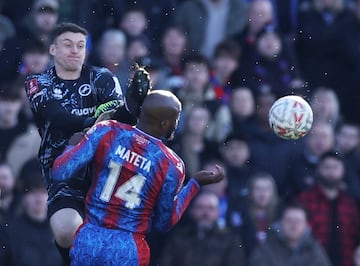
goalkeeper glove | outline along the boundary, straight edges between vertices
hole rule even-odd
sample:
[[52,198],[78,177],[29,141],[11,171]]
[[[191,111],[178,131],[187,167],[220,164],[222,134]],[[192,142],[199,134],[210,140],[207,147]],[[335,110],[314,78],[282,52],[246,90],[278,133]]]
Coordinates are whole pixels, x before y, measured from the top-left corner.
[[98,118],[101,114],[107,112],[111,110],[117,109],[119,107],[123,105],[123,101],[121,100],[112,100],[105,103],[99,105],[95,112],[94,118]]
[[150,84],[150,80],[149,73],[142,67],[137,66],[133,77],[126,91],[125,98],[125,104],[128,111],[134,116],[138,118],[140,113],[142,103],[143,103],[144,99],[148,93],[148,92],[151,88]]

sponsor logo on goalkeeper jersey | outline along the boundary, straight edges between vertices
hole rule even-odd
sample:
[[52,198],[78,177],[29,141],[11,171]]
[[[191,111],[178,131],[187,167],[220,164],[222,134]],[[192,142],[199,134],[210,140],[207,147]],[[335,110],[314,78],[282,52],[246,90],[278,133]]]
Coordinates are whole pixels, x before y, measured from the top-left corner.
[[91,107],[78,109],[72,109],[71,113],[79,116],[86,115],[90,115],[94,113],[95,113],[96,110],[96,106]]
[[130,163],[139,168],[148,172],[150,171],[151,164],[152,162],[148,159],[131,150],[119,145],[115,153],[117,155],[124,160]]

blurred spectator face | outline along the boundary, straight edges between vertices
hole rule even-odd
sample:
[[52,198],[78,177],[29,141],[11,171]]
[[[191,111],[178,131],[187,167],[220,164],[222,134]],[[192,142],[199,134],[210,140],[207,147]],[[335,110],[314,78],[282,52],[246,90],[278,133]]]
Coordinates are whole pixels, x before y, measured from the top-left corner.
[[35,51],[29,51],[23,55],[23,62],[25,65],[29,74],[35,74],[40,73],[47,69],[48,66],[50,62],[50,57],[48,53],[43,53]]
[[308,135],[306,145],[307,143],[307,147],[313,155],[320,157],[323,154],[333,148],[335,136],[334,138],[334,131],[332,127],[329,123],[322,122],[318,122],[318,123],[313,124],[312,128]]
[[104,34],[100,42],[99,52],[101,61],[103,62],[104,66],[111,65],[115,65],[115,66],[124,60],[126,53],[126,38],[124,34],[124,33],[119,30],[109,30],[104,33]]
[[337,118],[339,114],[339,105],[338,98],[336,94],[332,89],[322,88],[317,88],[311,98],[310,103],[310,104],[312,108],[315,119],[330,122],[330,123],[335,121],[332,121]]
[[354,266],[360,266],[360,245],[358,245],[355,250],[354,253],[353,258]]
[[286,239],[293,243],[295,242],[295,243],[299,241],[305,233],[307,229],[308,225],[305,211],[299,208],[290,208],[285,211],[281,220],[281,228]]
[[21,109],[21,99],[4,99],[0,98],[0,127],[3,128],[11,127],[15,126],[18,120],[18,115]]
[[218,218],[219,218],[219,200],[217,196],[215,194],[211,193],[205,193],[200,195],[194,200],[194,201],[192,206],[190,210],[190,214],[191,216],[200,228],[209,229],[213,227],[216,223]]
[[343,7],[344,1],[342,0],[313,0],[314,2],[314,4],[317,10],[322,11],[338,10],[339,9]]
[[274,196],[274,185],[270,179],[266,178],[257,178],[253,183],[250,193],[251,198],[254,205],[258,207],[263,208],[267,207],[271,203]]
[[240,88],[235,88],[232,92],[232,93],[230,101],[230,107],[233,113],[238,116],[243,117],[248,117],[254,114],[255,106],[254,96],[249,88],[242,87]]
[[206,108],[202,107],[193,107],[188,113],[187,126],[187,130],[190,134],[197,135],[204,135],[208,127],[208,126],[210,119],[210,114],[208,110]]
[[24,208],[27,214],[33,219],[40,222],[46,220],[47,216],[47,201],[48,197],[47,190],[44,188],[34,188],[24,194],[23,202]]
[[227,163],[229,165],[235,167],[240,167],[245,165],[249,159],[250,157],[250,150],[248,145],[245,141],[236,139],[232,139],[226,144],[222,150],[224,152],[222,152],[224,159]]
[[1,198],[7,197],[8,196],[12,194],[15,187],[16,179],[11,170],[10,166],[2,163],[1,165],[0,163],[0,186]]
[[327,157],[319,163],[317,170],[319,174],[319,180],[322,185],[328,188],[337,188],[341,183],[345,173],[345,168],[344,164],[341,160],[331,157]]
[[169,28],[164,34],[162,41],[163,48],[164,54],[175,56],[178,56],[183,55],[186,49],[186,44],[187,42],[185,34],[179,29],[175,27],[173,28]]
[[209,70],[207,65],[202,63],[190,62],[187,63],[185,67],[184,72],[184,76],[185,78],[188,82],[188,87],[195,92],[200,92],[204,91],[209,82]]
[[238,65],[237,60],[229,55],[224,54],[219,56],[214,59],[213,63],[215,70],[219,76],[224,77],[230,77],[232,73],[233,73],[237,66]]
[[257,116],[261,122],[262,122],[270,128],[268,121],[268,117],[269,111],[271,107],[275,101],[275,97],[274,94],[270,93],[262,93],[264,94],[260,94],[257,99],[257,107],[256,112]]
[[274,16],[271,1],[267,0],[253,0],[250,6],[249,13],[249,26],[250,32],[256,33],[260,31],[264,26],[272,22]]
[[138,36],[142,34],[146,28],[147,26],[147,22],[145,14],[143,12],[134,10],[126,13],[121,20],[120,25],[123,30],[128,34],[131,36]]
[[265,32],[258,38],[257,47],[259,54],[264,57],[270,59],[276,59],[279,55],[281,51],[282,47],[281,41],[279,36],[274,32]]
[[360,138],[360,130],[358,126],[349,124],[345,124],[340,127],[340,128],[336,134],[336,140],[337,148],[341,153],[345,154],[359,148]]
[[54,42],[55,43],[50,45],[50,54],[54,56],[54,59],[56,66],[67,72],[81,71],[85,59],[86,53],[86,36],[80,33],[66,32],[58,36]]
[[58,12],[52,8],[48,7],[44,7],[46,8],[34,10],[33,17],[34,22],[37,27],[41,32],[42,33],[51,33],[56,26],[58,19]]
[[128,57],[130,61],[132,61],[136,58],[144,57],[149,55],[149,50],[146,45],[145,43],[138,39],[134,40],[133,40],[129,43],[128,50]]

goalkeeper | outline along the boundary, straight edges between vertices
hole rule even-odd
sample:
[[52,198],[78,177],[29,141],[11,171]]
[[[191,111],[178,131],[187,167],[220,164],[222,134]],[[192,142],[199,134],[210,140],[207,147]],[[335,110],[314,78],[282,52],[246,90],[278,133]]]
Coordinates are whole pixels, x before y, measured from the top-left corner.
[[[55,182],[50,175],[54,160],[64,151],[74,133],[81,131],[91,126],[98,120],[110,118],[129,124],[135,124],[139,113],[142,102],[150,87],[148,74],[142,67],[136,70],[133,78],[129,83],[124,100],[118,80],[108,69],[84,65],[87,35],[86,30],[73,23],[62,23],[55,29],[49,51],[54,60],[54,65],[44,73],[28,76],[25,83],[25,88],[39,133],[42,139],[38,155],[42,169],[42,173],[48,189],[48,214],[57,247],[68,265],[69,249],[73,243],[73,236],[78,227],[82,223],[84,215],[84,198],[89,186],[85,181],[86,172],[92,169],[83,169],[77,173],[77,178],[69,182]],[[116,112],[110,111],[116,108]]]

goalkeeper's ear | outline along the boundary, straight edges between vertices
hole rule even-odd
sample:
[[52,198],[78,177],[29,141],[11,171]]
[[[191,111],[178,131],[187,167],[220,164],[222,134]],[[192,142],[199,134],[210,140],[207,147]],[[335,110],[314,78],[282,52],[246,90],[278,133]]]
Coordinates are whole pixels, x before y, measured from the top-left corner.
[[127,89],[125,95],[125,104],[128,111],[134,116],[138,118],[140,113],[142,103],[143,103],[144,99],[148,93],[151,89],[149,73],[142,67],[137,66],[133,77],[130,81]]

